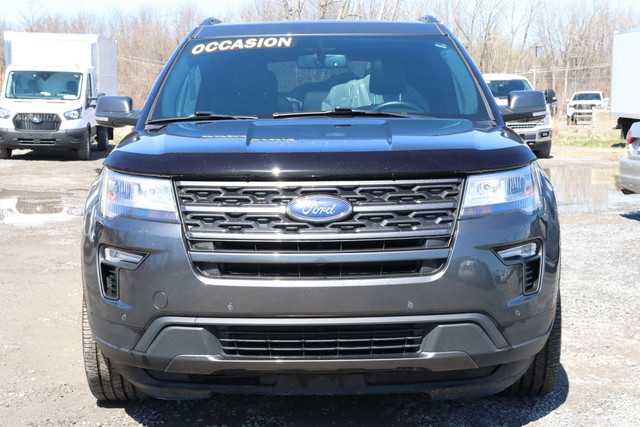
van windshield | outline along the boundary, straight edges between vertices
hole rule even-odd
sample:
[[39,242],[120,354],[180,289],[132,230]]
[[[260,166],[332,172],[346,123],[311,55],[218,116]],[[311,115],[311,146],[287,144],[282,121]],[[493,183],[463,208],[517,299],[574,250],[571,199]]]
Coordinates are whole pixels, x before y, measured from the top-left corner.
[[8,74],[5,93],[7,98],[26,99],[55,99],[76,100],[80,98],[82,83],[82,74],[73,72],[30,71],[13,71]]
[[496,99],[507,99],[510,92],[518,90],[532,90],[532,88],[528,82],[528,81],[521,79],[507,79],[505,80],[488,80],[487,83],[492,94]]
[[442,36],[319,35],[287,36],[226,37],[195,40],[187,43],[173,64],[152,107],[150,121],[211,114],[271,118],[276,113],[316,112],[349,109],[402,112],[408,115],[468,119],[475,121],[491,120],[473,74],[450,39]]

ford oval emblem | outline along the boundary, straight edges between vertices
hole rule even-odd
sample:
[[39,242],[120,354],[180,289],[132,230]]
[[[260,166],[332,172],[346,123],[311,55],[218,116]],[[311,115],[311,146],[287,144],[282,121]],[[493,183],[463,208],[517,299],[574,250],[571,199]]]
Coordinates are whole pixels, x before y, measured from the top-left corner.
[[297,198],[290,202],[287,208],[287,212],[290,217],[295,220],[311,223],[325,223],[339,220],[351,215],[353,208],[349,202],[339,197],[326,195],[311,195]]
[[43,122],[43,119],[41,117],[35,116],[30,119],[31,122],[35,124],[39,124]]

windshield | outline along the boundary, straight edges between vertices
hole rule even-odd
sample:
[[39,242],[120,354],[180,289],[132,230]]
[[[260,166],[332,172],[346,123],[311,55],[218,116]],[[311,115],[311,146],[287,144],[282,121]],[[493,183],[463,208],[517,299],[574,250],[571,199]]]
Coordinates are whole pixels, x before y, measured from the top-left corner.
[[601,95],[598,93],[578,93],[580,94],[575,94],[573,98],[574,101],[601,101]]
[[6,98],[29,99],[57,99],[74,100],[79,99],[82,85],[82,73],[66,72],[34,71],[10,71],[7,81],[6,92]]
[[488,80],[487,83],[492,94],[496,99],[507,99],[508,95],[511,91],[522,90],[532,90],[531,86],[526,80],[520,79],[510,79],[508,80]]
[[163,84],[152,110],[151,120],[192,116],[196,113],[213,113],[219,115],[237,115],[270,118],[276,113],[327,111],[349,109],[406,112],[412,115],[489,120],[489,116],[473,76],[452,42],[447,37],[409,36],[292,36],[208,39],[191,41],[181,52]]

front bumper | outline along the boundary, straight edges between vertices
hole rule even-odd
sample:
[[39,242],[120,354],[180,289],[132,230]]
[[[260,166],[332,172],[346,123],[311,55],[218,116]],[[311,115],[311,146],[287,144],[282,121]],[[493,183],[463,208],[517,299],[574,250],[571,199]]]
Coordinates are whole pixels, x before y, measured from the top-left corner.
[[19,131],[4,128],[6,129],[0,129],[0,146],[11,149],[30,149],[47,148],[74,149],[79,147],[86,137],[86,128],[51,131]]
[[[215,392],[288,393],[351,393],[405,391],[426,391],[434,397],[448,398],[496,393],[513,383],[527,368],[533,356],[543,348],[553,322],[559,278],[559,232],[556,210],[547,194],[547,209],[536,217],[518,213],[490,217],[459,220],[450,258],[439,272],[424,276],[323,280],[261,280],[208,278],[197,273],[187,254],[180,224],[166,224],[123,218],[107,221],[97,216],[95,206],[87,210],[83,246],[83,272],[85,299],[92,329],[102,352],[109,357],[119,372],[145,392],[159,398],[204,398]],[[274,357],[233,355],[223,350],[217,329],[240,325],[255,328],[343,327],[392,324],[423,324],[426,331],[416,352],[398,356]],[[542,243],[539,287],[534,294],[524,294],[522,266],[506,264],[499,259],[494,249],[534,240]],[[146,255],[138,267],[118,270],[118,300],[104,298],[99,275],[99,249],[105,245]]]
[[512,128],[525,142],[530,148],[534,149],[539,146],[544,145],[551,143],[553,131],[552,128],[530,127],[532,128],[520,127],[517,126],[522,126],[521,124],[507,123],[507,126]]

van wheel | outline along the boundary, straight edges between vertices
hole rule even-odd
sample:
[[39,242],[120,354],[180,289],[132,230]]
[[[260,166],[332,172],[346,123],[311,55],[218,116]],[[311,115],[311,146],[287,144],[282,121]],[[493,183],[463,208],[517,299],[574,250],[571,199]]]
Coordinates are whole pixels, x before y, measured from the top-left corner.
[[0,159],[11,159],[12,149],[6,148],[2,147],[4,148],[0,148]]
[[543,348],[535,357],[531,365],[522,377],[512,385],[503,391],[502,395],[513,397],[538,397],[543,396],[551,392],[556,386],[560,362],[561,344],[561,306],[560,293],[558,292],[555,317],[553,325],[547,342]]
[[97,146],[99,151],[105,151],[107,148],[109,140],[108,136],[108,130],[107,128],[102,126],[98,126],[97,129],[96,134]]
[[86,305],[83,299],[82,312],[82,330],[84,366],[89,388],[96,399],[102,401],[133,401],[143,400],[148,397],[136,388],[133,384],[119,374],[113,367],[109,359],[104,356],[99,349],[89,325]]
[[77,149],[77,159],[80,160],[89,160],[90,158],[90,135],[88,131],[83,135],[83,139],[80,145],[80,148]]

